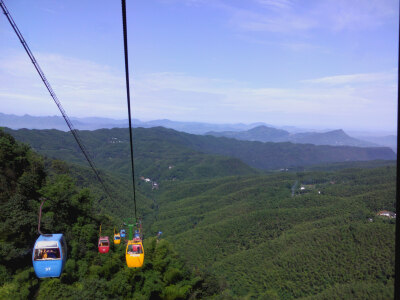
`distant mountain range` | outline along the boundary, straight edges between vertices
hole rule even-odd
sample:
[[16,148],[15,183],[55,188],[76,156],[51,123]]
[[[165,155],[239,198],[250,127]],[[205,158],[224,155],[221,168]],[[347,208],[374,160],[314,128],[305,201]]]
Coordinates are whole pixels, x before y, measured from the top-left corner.
[[[167,128],[194,134],[203,134],[209,131],[241,131],[250,129],[261,125],[272,126],[265,123],[257,122],[259,123],[245,124],[240,123],[234,124],[215,124],[196,122],[182,122],[165,119],[149,121],[142,121],[138,119],[133,119],[133,126],[138,127],[149,128],[161,126]],[[20,129],[24,128],[29,129],[55,129],[65,131],[69,130],[63,118],[59,116],[48,116],[40,117],[27,115],[19,116],[0,113],[0,126],[15,129]],[[72,117],[71,120],[75,128],[81,130],[111,129],[112,128],[124,128],[128,127],[128,119],[119,120],[107,118],[92,117],[84,118],[80,118]]]
[[[12,115],[8,114],[0,113],[0,126],[15,129],[20,129],[24,128],[29,129],[55,129],[65,131],[69,131],[69,130],[63,117],[57,116],[39,116],[41,117],[27,115],[21,116]],[[129,121],[125,120],[117,120],[105,118],[91,117],[93,118],[70,118],[73,124],[76,129],[85,130],[94,130],[102,128],[114,128],[127,127]]]
[[359,140],[348,135],[342,129],[321,133],[317,132],[291,133],[287,131],[262,125],[246,131],[232,131],[216,132],[214,131],[206,133],[206,135],[212,135],[218,137],[223,137],[234,138],[240,140],[267,142],[289,142],[303,144],[325,145],[338,146],[372,147],[377,147],[380,145],[365,141]]
[[397,136],[395,135],[387,135],[385,136],[355,136],[359,139],[384,146],[389,147],[394,151],[397,152]]
[[[137,119],[133,119],[133,127],[151,128],[159,126],[193,134],[201,134],[212,135],[218,137],[227,137],[239,140],[267,142],[289,142],[303,144],[342,146],[373,147],[387,146],[396,151],[397,138],[393,135],[380,137],[364,136],[361,139],[352,137],[347,134],[342,130],[334,130],[326,132],[303,132],[307,130],[291,126],[286,126],[279,129],[271,125],[260,122],[249,124],[238,123],[236,124],[216,124],[196,122],[186,122],[172,121],[167,119],[148,121],[145,122]],[[13,129],[55,129],[65,131],[69,130],[63,118],[59,116],[51,116],[39,117],[27,115],[19,116],[0,113],[0,126],[7,127]],[[124,128],[128,127],[128,119],[121,120],[97,117],[77,118],[73,117],[71,119],[75,127],[80,130],[90,130],[120,128]]]

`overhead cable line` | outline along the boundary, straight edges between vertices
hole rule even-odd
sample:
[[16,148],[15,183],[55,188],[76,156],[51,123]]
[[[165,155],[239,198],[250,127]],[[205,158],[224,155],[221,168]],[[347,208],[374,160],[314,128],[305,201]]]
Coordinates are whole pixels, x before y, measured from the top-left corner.
[[399,220],[400,212],[400,121],[399,117],[400,113],[400,23],[399,21],[398,34],[398,38],[397,59],[398,67],[397,71],[398,75],[397,82],[397,143],[396,180],[396,225],[395,250],[395,278],[394,291],[395,289],[394,298],[396,299],[400,299],[400,218]]
[[50,94],[56,104],[76,141],[78,145],[96,176],[98,180],[101,184],[104,190],[108,197],[112,200],[110,193],[104,182],[100,176],[95,164],[90,157],[90,156],[77,131],[74,127],[51,86],[30,49],[23,37],[17,26],[6,7],[3,1],[4,0],[0,0],[0,5],[9,22],[17,35],[20,41],[38,73]]
[[126,1],[122,0],[122,8],[123,30],[124,45],[125,63],[126,86],[127,94],[128,116],[129,123],[130,145],[131,166],[132,172],[133,197],[134,203],[134,207],[135,219],[137,219],[136,201],[135,182],[134,169],[133,146],[132,128],[131,113],[130,92],[129,75],[128,54],[127,33],[126,10]]

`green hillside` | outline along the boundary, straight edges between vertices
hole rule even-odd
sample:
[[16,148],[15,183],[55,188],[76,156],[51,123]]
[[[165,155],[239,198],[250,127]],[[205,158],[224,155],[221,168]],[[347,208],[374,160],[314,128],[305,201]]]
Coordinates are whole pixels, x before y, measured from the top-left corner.
[[[132,188],[131,177],[127,178],[126,176],[118,176],[110,172],[105,172],[101,170],[100,174],[110,192],[111,198],[107,195],[92,170],[88,166],[76,164],[68,164],[59,160],[46,159],[45,163],[47,167],[47,172],[52,175],[57,174],[62,174],[67,172],[74,180],[75,185],[81,188],[88,188],[94,196],[94,200],[93,207],[96,213],[101,213],[109,215],[118,220],[122,220],[131,216],[134,210],[133,205]],[[139,189],[136,194],[138,208],[144,217],[152,212],[153,201],[145,195],[146,189]]]
[[[214,279],[201,273],[192,273],[178,257],[171,243],[163,239],[159,240],[154,237],[145,239],[144,244],[146,259],[142,269],[127,269],[124,259],[124,245],[114,245],[108,254],[99,254],[97,249],[98,231],[101,223],[104,235],[112,235],[113,227],[118,226],[118,222],[104,215],[96,214],[93,206],[95,197],[89,189],[81,189],[76,186],[70,172],[58,163],[57,172],[49,172],[44,159],[25,146],[18,143],[10,136],[0,131],[0,206],[2,213],[0,217],[0,299],[179,299],[208,297],[216,292],[210,283]],[[41,230],[46,233],[62,232],[66,238],[68,250],[68,257],[64,271],[60,278],[39,279],[35,277],[31,259],[32,247],[37,237],[37,214],[42,196],[47,199],[43,207]]]
[[[221,286],[226,287],[226,294],[239,296],[270,297],[274,299],[289,299],[319,295],[321,299],[328,294],[333,299],[342,297],[356,299],[390,299],[393,293],[394,259],[394,242],[395,226],[394,221],[375,216],[377,212],[384,209],[395,211],[395,166],[381,168],[343,170],[338,172],[314,172],[245,177],[233,177],[210,181],[197,181],[175,184],[164,185],[157,199],[159,210],[152,230],[162,229],[168,239],[172,241],[189,265],[215,273],[222,281]],[[298,182],[293,197],[291,191],[296,181]],[[301,185],[307,187],[303,192],[299,189]],[[353,297],[351,293],[353,285],[356,290]]]
[[[379,159],[388,160],[395,160],[395,153],[390,148],[361,148],[345,146],[338,147],[328,146],[317,146],[309,144],[271,143],[240,141],[234,139],[222,138],[189,134],[159,127],[154,128],[134,128],[134,149],[136,165],[135,169],[140,176],[149,177],[154,180],[177,179],[182,180],[219,177],[234,175],[247,175],[256,173],[251,167],[263,170],[274,170],[283,168],[316,165],[324,163],[375,160]],[[130,171],[129,158],[129,137],[126,129],[115,128],[79,132],[98,166],[110,171],[128,175]],[[50,157],[69,161],[75,163],[82,163],[84,159],[70,133],[54,130],[12,130],[6,130],[19,140],[28,143],[36,150]]]
[[[107,258],[96,253],[96,242],[99,224],[103,223],[109,236],[122,218],[131,213],[131,192],[125,153],[127,144],[122,131],[108,130],[82,133],[89,149],[97,149],[96,164],[102,168],[102,175],[116,196],[116,202],[109,201],[78,153],[69,134],[60,137],[59,131],[12,131],[26,142],[31,138],[34,148],[50,156],[57,156],[76,164],[44,159],[4,134],[0,137],[2,203],[0,265],[0,298],[16,298],[19,292],[23,297],[83,299],[93,296],[102,299],[197,299],[389,299],[393,297],[394,257],[394,239],[395,225],[393,220],[376,216],[378,210],[395,210],[395,166],[393,162],[383,161],[341,163],[312,166],[310,171],[259,173],[235,159],[204,154],[191,149],[204,147],[201,137],[158,128],[135,131],[136,166],[141,164],[141,172],[152,169],[151,176],[159,181],[159,188],[155,189],[142,180],[138,180],[139,213],[144,216],[145,236],[154,236],[157,231],[163,231],[163,238],[159,243],[153,238],[145,239],[146,263],[144,269],[132,271],[124,267],[123,247],[114,249]],[[40,195],[53,199],[45,205],[44,230],[65,232],[71,255],[61,279],[37,280],[32,271],[29,250],[36,236],[37,209]],[[183,176],[169,177],[172,171],[178,170],[178,160]],[[204,172],[191,172],[191,168],[205,168]],[[229,164],[215,166],[213,159]],[[232,168],[232,161],[238,162],[238,168]],[[184,156],[190,153],[200,160],[193,162],[192,155]],[[161,167],[153,167],[157,158]],[[118,165],[124,166],[126,170],[118,171]],[[217,145],[219,139],[211,138]]]
[[[203,153],[164,137],[163,129],[156,130],[139,128],[134,130],[134,142],[135,170],[137,175],[151,178],[153,180],[175,180],[219,177],[237,174],[246,175],[258,173],[238,159]],[[125,176],[130,175],[129,132],[125,129],[118,129],[104,129],[93,131],[81,131],[80,134],[98,167]],[[87,164],[75,141],[70,133],[56,130],[13,130],[7,129],[7,131],[20,141],[27,143],[35,150],[47,156],[74,163]]]

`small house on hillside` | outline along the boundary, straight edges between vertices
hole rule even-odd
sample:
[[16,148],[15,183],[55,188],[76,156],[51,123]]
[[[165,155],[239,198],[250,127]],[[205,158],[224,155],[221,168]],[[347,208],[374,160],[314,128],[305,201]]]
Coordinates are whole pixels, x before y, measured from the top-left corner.
[[384,216],[390,218],[396,218],[396,213],[390,211],[384,210],[382,211],[380,211],[376,214],[379,216]]
[[303,184],[301,187],[300,185],[299,192],[301,194],[303,194],[309,192],[309,191]]
[[152,182],[152,187],[153,191],[154,189],[158,189],[159,187],[157,182]]

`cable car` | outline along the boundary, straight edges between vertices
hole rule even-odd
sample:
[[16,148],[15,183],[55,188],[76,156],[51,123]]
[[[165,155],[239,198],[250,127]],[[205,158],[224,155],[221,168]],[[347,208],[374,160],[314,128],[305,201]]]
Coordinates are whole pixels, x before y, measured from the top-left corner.
[[67,252],[66,243],[63,234],[41,234],[36,241],[34,246],[34,250],[32,254],[32,260],[35,273],[38,278],[59,277],[61,274],[64,268],[67,256]]
[[120,235],[123,239],[124,237],[125,239],[126,233],[125,229],[121,229],[120,231]]
[[114,234],[114,244],[120,244],[121,240],[121,237],[119,233],[115,233],[117,234]]
[[110,246],[109,238],[108,236],[104,236],[99,238],[98,247],[99,252],[102,253],[107,253],[109,252]]
[[130,268],[135,268],[142,267],[144,260],[144,251],[141,239],[139,239],[129,240],[126,249],[126,258],[127,266]]

